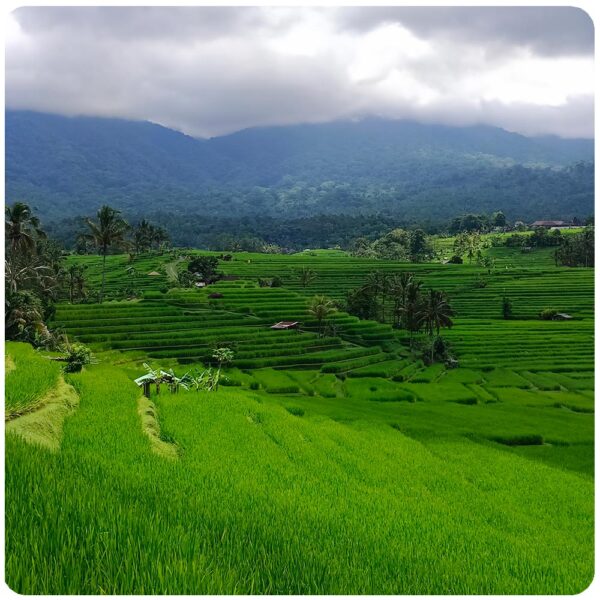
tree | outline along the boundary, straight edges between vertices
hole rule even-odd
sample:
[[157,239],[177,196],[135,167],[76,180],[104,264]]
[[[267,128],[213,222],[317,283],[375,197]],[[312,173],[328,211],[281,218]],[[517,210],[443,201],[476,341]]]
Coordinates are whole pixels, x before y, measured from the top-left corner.
[[494,227],[498,227],[502,228],[505,227],[507,222],[504,213],[501,211],[496,211],[492,216],[492,223]]
[[434,329],[438,337],[442,327],[451,328],[453,323],[451,318],[454,314],[447,297],[445,293],[437,290],[430,290],[422,304],[419,313],[419,318],[424,324],[430,336],[433,337]]
[[215,379],[215,390],[216,388],[218,391],[220,373],[223,364],[228,364],[233,360],[234,356],[234,352],[231,348],[225,347],[218,347],[213,350],[212,358],[216,360],[218,365],[217,372]]
[[189,272],[194,273],[203,281],[208,284],[215,282],[223,275],[217,271],[218,263],[218,259],[214,256],[198,256],[191,260],[187,268]]
[[512,318],[512,303],[509,297],[504,296],[502,302],[502,309],[503,319],[508,320]]
[[347,312],[361,319],[372,319],[376,317],[379,309],[378,301],[375,291],[365,285],[346,292],[346,308]]
[[170,240],[170,237],[167,231],[162,227],[157,226],[153,226],[151,232],[151,242],[156,245],[157,250],[162,253],[164,248]]
[[398,308],[398,312],[400,317],[399,322],[409,333],[409,338],[412,346],[412,336],[421,329],[422,323],[420,316],[422,300],[421,290],[422,282],[413,278],[407,283],[405,292],[403,295],[402,302]]
[[322,295],[315,295],[310,301],[308,307],[308,311],[317,321],[320,335],[323,335],[326,319],[337,310],[336,306],[334,301]]
[[477,263],[486,269],[490,276],[493,269],[494,270],[496,265],[495,261],[492,257],[488,256],[483,256],[479,254]]
[[45,329],[44,320],[44,311],[41,299],[36,294],[29,290],[24,290],[11,293],[6,295],[5,302],[5,334],[7,339],[17,339],[30,342],[34,341],[36,336],[43,333]]
[[555,252],[555,258],[557,265],[573,267],[581,266],[582,267],[593,267],[595,263],[594,261],[595,257],[594,251],[595,247],[594,238],[594,227],[587,226],[582,233],[563,236],[561,240],[560,245]]
[[84,299],[86,294],[85,289],[86,282],[84,272],[86,267],[81,265],[74,264],[69,266],[66,272],[66,282],[68,290],[70,303],[73,304],[76,299]]
[[129,224],[120,216],[121,212],[107,205],[103,205],[97,212],[97,223],[91,219],[86,219],[86,223],[89,229],[85,236],[95,247],[102,257],[102,275],[101,288],[99,296],[99,302],[102,302],[104,297],[106,269],[106,257],[109,251],[113,248],[125,248],[127,245],[125,235],[129,228]]
[[302,287],[305,288],[309,286],[312,282],[316,280],[317,276],[316,272],[308,267],[304,266],[297,271],[297,277]]
[[5,221],[5,240],[8,246],[9,251],[14,254],[19,253],[33,253],[38,240],[45,237],[45,233],[41,230],[39,219],[34,216],[30,208],[27,204],[20,202],[15,202],[12,207],[8,206],[5,209],[6,218]]
[[414,273],[405,271],[399,274],[393,274],[389,282],[389,292],[393,301],[393,312],[394,326],[400,327],[402,316],[402,309],[405,305],[409,287],[414,279]]
[[396,228],[374,242],[372,247],[377,258],[390,260],[405,261],[409,261],[410,245],[410,233],[400,228]]
[[427,259],[433,256],[433,250],[424,231],[421,229],[416,229],[410,232],[409,241],[409,250],[411,262],[419,262]]
[[366,280],[365,287],[370,288],[376,297],[379,296],[379,306],[381,310],[381,316],[380,318],[381,322],[385,322],[385,309],[389,288],[389,278],[387,274],[382,271],[373,271],[368,274]]
[[142,219],[135,228],[132,236],[134,252],[138,254],[147,250],[150,248],[152,243],[153,227],[149,222],[144,219]]
[[460,256],[466,255],[469,259],[469,263],[472,263],[473,258],[476,257],[484,246],[484,242],[481,236],[478,232],[463,232],[456,236],[453,247],[454,254]]

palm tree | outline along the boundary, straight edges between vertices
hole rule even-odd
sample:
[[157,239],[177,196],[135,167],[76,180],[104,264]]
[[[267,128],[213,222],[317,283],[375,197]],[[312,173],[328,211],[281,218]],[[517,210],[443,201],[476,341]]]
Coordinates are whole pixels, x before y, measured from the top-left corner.
[[421,292],[422,282],[411,277],[407,284],[401,300],[398,311],[402,323],[409,333],[409,339],[412,346],[412,338],[413,334],[421,329],[422,322],[419,317],[422,303],[422,296]]
[[313,282],[317,277],[317,273],[313,270],[308,267],[304,266],[297,271],[297,276],[303,288],[305,288]]
[[381,271],[373,271],[367,275],[365,286],[373,292],[375,296],[380,295],[381,301],[381,322],[385,322],[385,306],[387,299],[388,293],[390,290],[390,282],[389,275]]
[[218,390],[219,385],[219,381],[222,365],[225,364],[231,363],[234,357],[234,352],[231,348],[225,347],[218,347],[213,350],[212,357],[216,360],[218,365],[218,369],[215,378],[215,389]]
[[128,223],[120,216],[121,212],[106,205],[103,205],[97,213],[98,222],[95,222],[90,219],[86,219],[89,230],[85,237],[92,242],[102,256],[102,274],[101,291],[99,297],[99,302],[102,302],[104,296],[106,263],[106,257],[109,250],[114,247],[124,248],[127,244],[125,239],[125,235],[129,227]]
[[320,335],[323,335],[325,320],[333,313],[337,310],[334,301],[322,295],[317,295],[312,298],[308,307],[308,311],[317,321]]
[[136,227],[133,233],[133,242],[134,250],[136,254],[140,253],[146,250],[151,246],[153,229],[152,225],[147,221],[144,218]]
[[434,329],[439,338],[440,328],[444,327],[451,328],[453,324],[451,317],[455,314],[449,303],[445,293],[437,290],[430,290],[423,303],[419,315],[421,322],[424,323],[429,334],[433,338]]
[[170,240],[169,235],[165,229],[161,227],[152,227],[151,241],[156,244],[156,248],[160,251],[164,244]]
[[409,285],[414,280],[414,274],[411,272],[405,271],[398,274],[392,275],[389,281],[389,292],[393,300],[393,311],[394,325],[399,328],[402,315],[401,309],[405,304]]
[[66,277],[69,293],[70,303],[72,304],[75,298],[83,299],[85,296],[85,282],[84,271],[85,267],[81,265],[70,265],[66,272]]
[[6,207],[5,212],[6,216],[5,225],[5,231],[6,241],[10,250],[13,254],[20,252],[32,253],[35,249],[37,240],[41,238],[46,238],[45,233],[41,230],[38,218],[34,216],[29,206],[21,202],[17,202],[11,207]]

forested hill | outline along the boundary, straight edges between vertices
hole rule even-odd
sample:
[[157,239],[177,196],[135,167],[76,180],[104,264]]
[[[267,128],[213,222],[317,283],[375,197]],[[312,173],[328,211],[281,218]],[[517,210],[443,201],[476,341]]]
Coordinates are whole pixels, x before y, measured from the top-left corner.
[[21,111],[6,112],[6,201],[22,200],[33,205],[46,221],[93,212],[104,201],[129,213],[168,211],[176,214],[259,215],[306,217],[318,214],[383,214],[411,221],[443,221],[462,212],[488,212],[501,209],[512,219],[585,217],[593,212],[593,140],[566,140],[554,137],[530,138],[488,126],[456,127],[374,119],[352,122],[257,128],[207,140],[199,140],[155,124],[114,119],[75,118]]

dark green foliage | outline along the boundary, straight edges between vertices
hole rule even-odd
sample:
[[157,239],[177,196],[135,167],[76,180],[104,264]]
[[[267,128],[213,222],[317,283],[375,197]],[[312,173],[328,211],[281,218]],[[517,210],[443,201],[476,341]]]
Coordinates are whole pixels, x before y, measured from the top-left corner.
[[[110,189],[110,203],[130,216],[139,214],[138,206],[145,206],[148,215],[159,210],[183,216],[167,224],[173,239],[191,213],[227,216],[233,214],[308,217],[318,214],[365,214],[410,215],[411,220],[442,223],[465,210],[489,214],[500,209],[511,219],[534,220],[542,205],[556,217],[588,216],[593,210],[593,140],[531,139],[491,127],[478,126],[461,128],[374,119],[351,123],[346,122],[251,129],[210,140],[198,140],[154,124],[92,118],[70,118],[27,112],[8,111],[6,117],[6,192],[9,198],[22,198],[38,207],[43,217],[55,219],[91,211]],[[265,234],[264,240],[279,242]],[[522,165],[536,163],[535,168]]]
[[504,319],[511,319],[512,317],[512,302],[509,297],[504,296],[502,302],[502,315]]
[[595,262],[595,255],[594,230],[593,226],[589,226],[581,233],[569,236],[563,236],[556,251],[556,260],[559,265],[573,267],[593,267]]
[[511,437],[496,437],[492,439],[497,442],[509,446],[525,446],[544,445],[544,440],[542,436],[535,434],[531,435],[527,435]]
[[189,262],[187,269],[190,273],[196,274],[199,279],[207,283],[212,283],[218,280],[223,275],[217,271],[218,265],[218,259],[213,256],[199,256]]
[[48,240],[37,218],[26,204],[19,202],[5,208],[5,335],[7,339],[16,339],[42,345],[51,342],[51,335],[44,322],[53,312],[53,304],[63,284],[65,273],[62,265],[63,257],[60,246]]
[[81,371],[84,365],[90,364],[92,361],[92,353],[89,348],[82,344],[74,343],[66,346],[65,349],[66,354],[64,360],[67,362],[63,370],[67,373],[76,373]]
[[551,320],[557,315],[559,311],[555,309],[551,308],[546,308],[541,311],[539,317],[543,320]]
[[370,287],[363,286],[358,288],[348,291],[346,295],[346,311],[350,314],[358,317],[362,319],[372,319],[376,317],[379,311],[379,305],[376,292]]

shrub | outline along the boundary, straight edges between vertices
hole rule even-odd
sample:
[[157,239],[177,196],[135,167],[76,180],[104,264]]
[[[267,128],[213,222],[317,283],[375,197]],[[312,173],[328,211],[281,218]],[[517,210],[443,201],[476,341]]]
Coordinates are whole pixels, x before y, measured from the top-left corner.
[[545,308],[539,313],[539,317],[543,320],[552,320],[558,313],[559,312],[555,309],[549,308]]
[[463,264],[463,260],[461,256],[457,255],[453,255],[448,262],[451,264]]
[[86,345],[76,343],[66,346],[65,350],[66,354],[65,358],[66,364],[64,368],[64,372],[71,373],[79,372],[82,370],[83,366],[92,362],[92,354],[90,349]]

